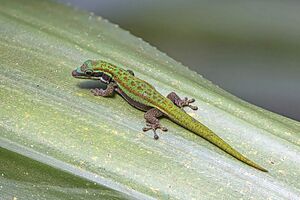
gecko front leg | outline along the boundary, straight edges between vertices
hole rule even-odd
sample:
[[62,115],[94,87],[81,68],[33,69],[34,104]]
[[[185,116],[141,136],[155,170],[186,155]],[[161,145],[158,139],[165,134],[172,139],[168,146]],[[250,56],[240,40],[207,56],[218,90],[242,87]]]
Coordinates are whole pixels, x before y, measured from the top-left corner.
[[117,86],[117,84],[113,82],[110,82],[107,86],[107,88],[105,90],[96,88],[95,89],[91,89],[91,92],[96,96],[104,96],[102,97],[112,96],[114,94],[115,90],[115,89]]
[[[158,139],[159,137],[156,132],[157,129],[161,129],[163,131],[168,131],[168,129],[167,128],[160,125],[159,120],[158,118],[164,116],[164,113],[159,110],[156,108],[152,108],[145,113],[144,117],[146,120],[146,127],[143,128],[144,133],[145,132],[149,130],[153,130],[154,134],[154,139]],[[183,99],[180,98],[175,92],[171,92],[171,93],[167,95],[167,98],[171,100],[174,104],[180,108],[186,107],[187,106],[194,110],[197,110],[198,108],[197,106],[189,105],[194,102],[196,101],[193,99],[189,99],[186,97]]]

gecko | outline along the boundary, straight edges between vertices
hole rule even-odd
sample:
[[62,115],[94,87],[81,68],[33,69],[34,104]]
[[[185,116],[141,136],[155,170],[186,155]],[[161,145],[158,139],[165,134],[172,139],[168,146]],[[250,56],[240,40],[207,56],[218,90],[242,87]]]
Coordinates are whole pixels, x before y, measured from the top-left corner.
[[143,129],[144,132],[152,130],[154,134],[154,139],[158,139],[159,137],[156,131],[160,130],[165,132],[169,130],[160,124],[159,119],[161,117],[167,117],[177,124],[183,127],[213,144],[237,159],[255,168],[264,172],[268,172],[267,170],[244,156],[232,147],[206,126],[192,117],[183,110],[184,107],[188,107],[195,111],[199,108],[191,104],[195,102],[195,99],[181,98],[174,92],[172,92],[165,97],[161,94],[151,85],[147,82],[135,76],[134,72],[130,70],[122,68],[102,60],[86,60],[83,64],[72,71],[72,76],[76,78],[85,79],[90,79],[100,81],[106,85],[106,89],[95,88],[90,91],[96,96],[108,97],[112,96],[115,92],[119,94],[131,105],[136,108],[145,112],[144,117],[146,121],[146,125]]

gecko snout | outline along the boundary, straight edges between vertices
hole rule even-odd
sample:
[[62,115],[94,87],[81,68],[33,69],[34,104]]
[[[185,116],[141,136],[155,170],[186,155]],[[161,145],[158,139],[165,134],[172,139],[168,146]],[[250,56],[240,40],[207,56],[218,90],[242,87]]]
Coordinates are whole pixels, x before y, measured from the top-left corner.
[[73,78],[74,77],[78,76],[78,74],[76,70],[73,70],[72,73]]

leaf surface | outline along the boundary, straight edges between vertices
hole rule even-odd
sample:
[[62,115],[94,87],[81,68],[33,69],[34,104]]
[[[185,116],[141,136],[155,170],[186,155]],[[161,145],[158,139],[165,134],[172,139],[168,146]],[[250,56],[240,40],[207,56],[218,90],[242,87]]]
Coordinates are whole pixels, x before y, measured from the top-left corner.
[[[47,187],[39,178],[46,181],[51,191],[46,194],[45,199],[73,198],[84,199],[84,190],[90,190],[97,195],[107,195],[112,198],[137,199],[269,199],[297,199],[300,195],[300,133],[300,123],[249,104],[224,91],[140,39],[99,17],[80,12],[48,1],[17,1],[2,0],[0,10],[0,99],[0,147],[1,171],[0,195],[7,199],[14,187],[14,196],[26,199],[28,194],[38,195]],[[137,76],[151,83],[164,95],[176,90],[181,96],[194,97],[200,110],[187,112],[206,125],[235,148],[248,157],[268,169],[269,173],[260,172],[236,160],[203,139],[163,118],[162,123],[169,128],[169,132],[161,134],[160,140],[155,141],[152,134],[141,132],[144,125],[143,112],[134,109],[119,96],[111,98],[101,98],[91,95],[89,89],[104,86],[97,82],[74,79],[71,75],[71,71],[87,59],[102,59],[121,67],[133,70]],[[15,164],[30,172],[30,162],[36,170],[29,173],[27,179],[23,181],[20,170],[12,171]],[[51,171],[57,174],[52,178],[43,174]],[[15,181],[22,181],[22,187],[16,187],[20,183]],[[25,161],[20,162],[19,156]]]

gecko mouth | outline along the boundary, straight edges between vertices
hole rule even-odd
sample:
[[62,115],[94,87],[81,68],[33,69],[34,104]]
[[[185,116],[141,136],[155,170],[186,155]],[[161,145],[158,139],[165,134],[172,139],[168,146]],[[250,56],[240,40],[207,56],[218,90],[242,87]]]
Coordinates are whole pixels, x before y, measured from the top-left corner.
[[99,80],[101,77],[102,73],[98,73],[98,72],[90,74],[91,75],[84,74],[86,73],[81,73],[76,70],[73,70],[72,72],[72,76],[75,78],[86,79],[90,79]]
[[73,70],[72,72],[72,76],[76,78],[88,78],[84,73],[80,73],[76,70]]
[[72,71],[72,76],[75,77],[82,75],[82,74],[79,73],[75,70]]

